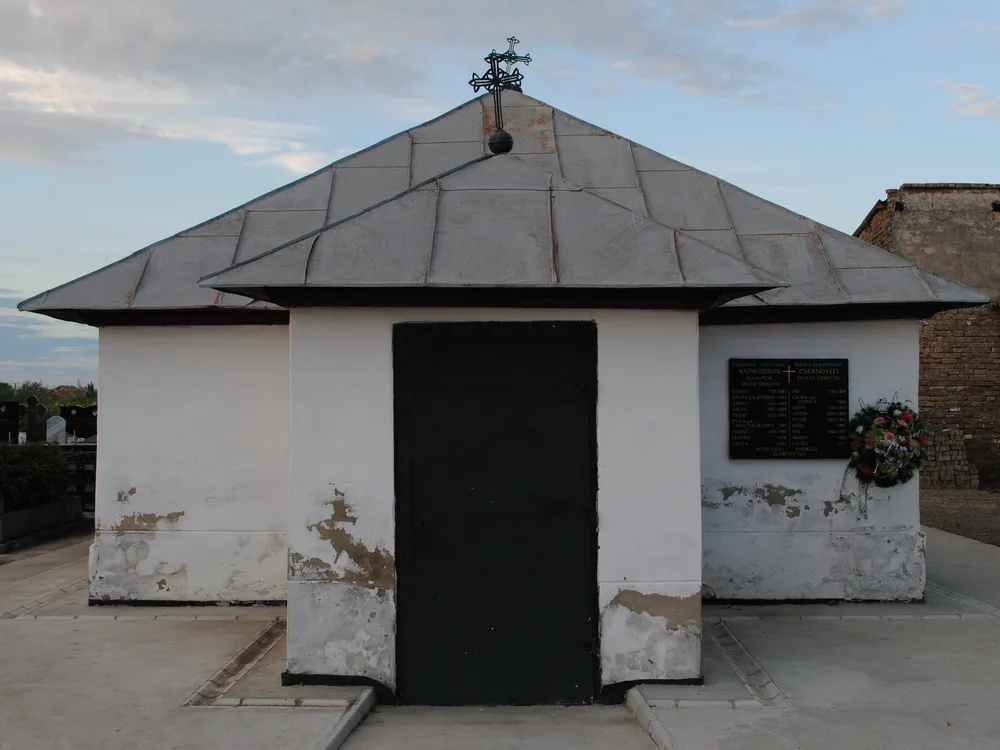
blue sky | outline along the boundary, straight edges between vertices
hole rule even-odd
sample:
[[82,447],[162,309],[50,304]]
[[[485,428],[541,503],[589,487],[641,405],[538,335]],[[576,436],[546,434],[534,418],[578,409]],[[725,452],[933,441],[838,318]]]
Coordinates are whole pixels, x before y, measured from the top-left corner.
[[503,24],[490,7],[458,0],[259,0],[253,5],[235,0],[162,0],[154,4],[129,0],[0,0],[0,380],[35,378],[53,385],[96,377],[96,330],[15,312],[16,301],[95,269],[472,98],[469,77],[483,68],[482,56],[515,33],[534,60],[525,72],[525,93],[844,231],[852,232],[886,189],[907,182],[1000,182],[996,137],[1000,111],[1000,0],[505,0]]

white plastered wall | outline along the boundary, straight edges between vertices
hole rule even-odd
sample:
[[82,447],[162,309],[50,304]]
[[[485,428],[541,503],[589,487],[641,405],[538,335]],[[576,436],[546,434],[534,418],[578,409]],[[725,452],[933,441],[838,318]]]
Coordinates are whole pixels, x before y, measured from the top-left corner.
[[92,549],[90,597],[97,600],[268,601],[286,598],[286,547],[288,431],[288,326],[196,326],[192,327],[117,327],[101,329],[99,345],[100,400],[95,543]]
[[851,415],[859,408],[858,399],[874,405],[880,398],[910,400],[916,407],[918,380],[919,322],[908,320],[704,327],[701,333],[702,498],[704,529],[704,582],[709,593],[721,599],[821,599],[908,600],[922,597],[925,583],[924,539],[919,526],[918,477],[904,485],[865,493],[852,473],[845,478],[846,460],[729,460],[728,455],[728,359],[733,358],[845,358],[849,360]]
[[599,340],[598,431],[599,592],[603,684],[644,679],[688,679],[700,675],[701,518],[699,509],[697,315],[692,312],[518,310],[296,309],[291,314],[291,437],[289,512],[289,600],[288,671],[292,673],[362,677],[395,687],[394,482],[392,328],[398,322],[596,320]]

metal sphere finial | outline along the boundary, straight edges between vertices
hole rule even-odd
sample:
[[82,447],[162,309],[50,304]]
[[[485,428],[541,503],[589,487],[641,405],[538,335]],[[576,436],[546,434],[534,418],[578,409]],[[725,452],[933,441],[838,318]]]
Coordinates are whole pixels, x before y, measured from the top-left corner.
[[488,141],[488,145],[491,152],[496,155],[506,154],[512,151],[514,144],[514,140],[510,133],[504,130],[498,130],[490,135]]

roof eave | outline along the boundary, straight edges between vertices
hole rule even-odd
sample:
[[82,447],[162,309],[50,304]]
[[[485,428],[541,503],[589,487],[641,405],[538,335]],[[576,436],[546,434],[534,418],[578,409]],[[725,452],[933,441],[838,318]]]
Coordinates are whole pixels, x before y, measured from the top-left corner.
[[185,308],[161,308],[51,309],[32,311],[58,320],[96,327],[133,326],[258,325],[283,325],[288,323],[288,310],[279,308],[267,309],[256,307],[235,307],[205,306]]
[[781,305],[735,306],[702,312],[701,325],[751,325],[776,323],[840,322],[866,320],[923,320],[949,310],[983,307],[983,302],[930,300],[917,302],[900,302]]
[[283,308],[306,307],[459,307],[475,308],[496,307],[546,308],[681,309],[707,310],[739,298],[776,288],[773,284],[754,285],[718,285],[667,287],[521,286],[440,286],[436,285],[309,287],[300,285],[294,286],[225,287],[224,291],[235,293],[266,301]]

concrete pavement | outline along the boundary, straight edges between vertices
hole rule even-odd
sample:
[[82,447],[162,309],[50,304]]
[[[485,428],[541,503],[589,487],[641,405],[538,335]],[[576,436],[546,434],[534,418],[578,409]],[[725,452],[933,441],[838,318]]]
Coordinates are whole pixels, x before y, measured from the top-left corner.
[[606,748],[610,750],[657,750],[655,745],[623,706],[594,706],[558,708],[449,708],[378,707],[344,745],[344,750],[482,750],[572,750]]
[[[641,691],[662,726],[661,746],[674,750],[806,750],[835,747],[857,750],[996,750],[1000,745],[1000,713],[995,709],[1000,680],[1000,548],[928,529],[929,590],[927,604],[864,604],[706,608],[706,685],[700,688],[646,686]],[[755,692],[763,684],[765,696],[779,697],[771,708]],[[720,621],[730,636],[712,626]],[[723,652],[738,654],[729,660]]]
[[[928,529],[929,590],[927,604],[706,607],[705,686],[645,686],[640,691],[660,727],[660,746],[676,750],[780,750],[840,747],[855,750],[995,750],[1000,747],[1000,713],[995,708],[1000,676],[1000,549]],[[87,607],[84,588],[88,539],[67,540],[0,557],[0,748],[157,749],[242,748],[313,750],[323,747],[353,698],[351,691],[319,688],[283,688],[277,683],[282,664],[281,608],[175,608]],[[584,747],[647,750],[656,746],[624,706],[582,708],[436,709],[379,707],[344,745],[350,750],[473,748],[483,750]],[[204,707],[181,706],[215,679]],[[266,630],[274,635],[252,651],[247,648]]]
[[[257,662],[249,663],[247,648],[284,613],[283,608],[179,608],[87,607],[85,587],[89,538],[53,543],[4,557],[0,570],[0,748],[16,750],[147,750],[255,749],[264,750],[318,750],[324,747],[353,696],[321,688],[283,689],[279,685],[281,641],[269,642]],[[182,705],[228,664],[240,665],[219,690],[233,707]],[[292,707],[295,702],[322,704],[317,707]]]

